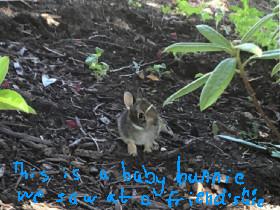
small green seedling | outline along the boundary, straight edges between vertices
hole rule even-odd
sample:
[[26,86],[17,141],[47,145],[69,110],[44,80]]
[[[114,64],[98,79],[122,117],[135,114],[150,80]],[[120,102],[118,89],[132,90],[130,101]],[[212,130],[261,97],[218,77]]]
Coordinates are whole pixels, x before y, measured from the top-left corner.
[[[36,114],[36,112],[33,108],[29,106],[21,95],[15,91],[7,89],[0,89],[0,110],[16,110],[28,113],[35,114]],[[9,58],[6,56],[2,56],[4,57],[0,57],[0,85],[2,84],[5,78],[8,71],[9,65]]]
[[[204,37],[210,41],[210,43],[194,43],[190,42],[173,44],[165,48],[164,52],[172,52],[173,54],[180,53],[182,54],[204,52],[216,52],[223,51],[229,54],[230,57],[221,61],[212,72],[205,74],[189,84],[176,92],[166,99],[163,105],[166,105],[183,96],[190,93],[203,86],[199,102],[200,110],[203,111],[215,103],[229,85],[235,75],[239,74],[244,84],[246,90],[251,98],[256,109],[264,119],[277,138],[280,140],[280,134],[278,130],[264,112],[257,98],[254,90],[250,84],[245,68],[248,63],[256,59],[280,59],[280,49],[266,51],[262,51],[260,47],[253,43],[247,43],[255,34],[268,20],[272,18],[275,14],[269,14],[261,19],[253,26],[249,29],[239,42],[232,42],[228,40],[222,35],[211,27],[207,25],[200,25],[196,26],[198,30]],[[243,61],[240,55],[241,50],[253,54],[253,55]],[[273,76],[279,71],[279,63],[273,70]]]
[[104,52],[104,50],[100,48],[96,47],[95,50],[95,54],[92,54],[87,57],[85,61],[86,64],[89,68],[93,72],[95,77],[99,80],[106,76],[109,69],[109,65],[107,63],[103,62],[99,62],[99,58],[101,57]]
[[147,77],[151,77],[148,79],[155,80],[160,80],[158,79],[164,76],[170,76],[170,70],[169,72],[166,68],[166,64],[164,63],[160,64],[155,64],[151,66],[149,66],[146,68],[146,72],[150,73],[151,74]]
[[147,68],[147,71],[153,73],[155,73],[161,75],[164,70],[166,70],[166,64],[164,63],[160,64],[154,64],[154,65]]

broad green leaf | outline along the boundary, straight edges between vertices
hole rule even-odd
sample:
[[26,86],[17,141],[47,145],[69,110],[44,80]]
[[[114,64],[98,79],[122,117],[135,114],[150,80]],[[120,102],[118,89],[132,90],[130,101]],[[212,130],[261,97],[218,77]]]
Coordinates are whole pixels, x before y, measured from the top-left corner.
[[3,57],[1,57],[0,60],[0,83],[1,85],[4,80],[8,71],[9,65],[9,57],[5,56]]
[[279,72],[280,72],[280,63],[276,64],[271,73],[271,77],[275,75]]
[[164,52],[181,53],[185,54],[187,53],[206,52],[222,51],[226,51],[227,49],[223,47],[216,44],[210,43],[201,43],[187,42],[183,42],[181,43],[176,43],[169,46],[164,49]]
[[232,47],[230,41],[229,41],[221,34],[211,27],[207,25],[197,25],[196,27],[201,34],[211,42],[215,44],[217,44],[223,47],[228,49],[230,52],[232,49]]
[[243,43],[249,41],[256,32],[257,31],[268,21],[276,14],[269,14],[267,15],[262,18],[256,23],[255,24],[255,25],[251,27],[249,31],[243,36],[241,40],[242,42]]
[[167,106],[166,105],[171,103],[175,100],[179,98],[192,92],[202,86],[206,82],[209,77],[211,73],[211,72],[200,77],[194,81],[182,88],[170,96],[164,101],[163,106]]
[[220,62],[216,68],[214,69],[206,83],[203,88],[200,97],[200,110],[203,111],[217,101],[217,100],[227,87],[230,83],[235,73],[236,66],[236,62],[237,62],[235,58],[229,58]]
[[4,89],[5,90],[0,90],[0,110],[15,110],[22,111],[27,113],[36,114],[36,111],[26,103],[22,96],[18,93],[17,92],[12,90]]
[[251,58],[260,59],[280,59],[280,49],[274,49],[276,50],[263,51],[262,56],[255,56]]
[[258,46],[252,43],[243,43],[245,44],[241,44],[234,47],[237,48],[243,51],[249,52],[254,54],[258,56],[259,58],[262,54],[262,49]]

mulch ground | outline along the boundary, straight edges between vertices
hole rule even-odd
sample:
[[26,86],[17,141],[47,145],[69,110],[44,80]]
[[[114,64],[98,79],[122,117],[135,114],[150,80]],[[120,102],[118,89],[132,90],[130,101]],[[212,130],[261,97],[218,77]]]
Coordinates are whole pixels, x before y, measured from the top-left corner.
[[[276,205],[280,203],[280,162],[267,154],[252,150],[234,143],[221,141],[213,137],[212,128],[214,121],[228,129],[220,131],[227,134],[241,134],[252,137],[257,141],[271,141],[272,137],[268,129],[251,104],[238,77],[232,84],[214,106],[201,113],[198,107],[199,91],[189,95],[171,105],[162,108],[163,101],[172,93],[192,80],[195,74],[212,70],[225,55],[219,54],[185,56],[179,61],[174,60],[172,56],[159,54],[162,49],[172,43],[183,41],[199,41],[203,40],[194,27],[200,22],[195,18],[164,16],[154,9],[147,6],[138,9],[129,7],[124,1],[61,1],[48,0],[35,3],[29,1],[10,3],[1,3],[0,20],[0,55],[9,55],[11,60],[9,73],[2,87],[17,90],[37,112],[37,116],[11,111],[2,111],[0,123],[0,163],[6,172],[0,179],[0,209],[12,206],[16,209],[38,209],[25,202],[17,202],[17,191],[32,191],[43,190],[45,194],[43,201],[54,204],[59,193],[71,194],[76,191],[81,195],[89,193],[98,195],[101,199],[94,205],[86,205],[80,197],[79,206],[72,206],[66,202],[59,206],[70,209],[168,209],[166,199],[168,195],[160,197],[152,197],[153,202],[150,207],[142,207],[137,196],[126,204],[109,204],[105,202],[107,196],[111,191],[118,195],[122,185],[128,193],[151,194],[147,187],[134,182],[124,183],[122,178],[120,161],[125,160],[127,168],[130,172],[137,170],[143,172],[142,164],[160,177],[166,176],[166,193],[176,189],[182,197],[187,189],[195,191],[195,186],[178,186],[175,182],[177,156],[181,156],[181,170],[188,173],[201,172],[204,168],[211,173],[218,171],[226,175],[242,172],[245,174],[245,186],[251,189],[258,188],[257,197],[264,197],[265,202]],[[135,158],[128,156],[126,146],[119,138],[116,122],[116,117],[124,110],[123,93],[126,89],[135,94],[140,90],[148,100],[156,106],[176,135],[172,137],[162,134],[159,139],[160,149],[152,154],[144,154],[141,147],[137,148],[140,154]],[[274,62],[253,63],[249,70],[251,82],[267,114],[280,126],[280,96],[277,92],[279,86],[272,82],[269,74]],[[89,54],[94,53],[96,46],[101,48],[105,51],[101,59],[110,66],[110,70],[104,79],[97,81],[94,76],[84,64],[84,60]],[[33,180],[20,179],[13,169],[13,161],[24,161],[26,170],[46,170],[51,179],[48,183],[41,183],[38,173]],[[232,183],[218,185],[204,184],[199,190],[209,190],[214,194],[225,188],[234,195],[240,195],[243,187]],[[161,76],[157,82],[148,78],[144,68],[164,62],[170,72]],[[64,170],[69,172],[77,167],[81,176],[81,181],[75,181],[73,176],[63,177]],[[53,19],[60,23],[59,26],[49,26],[42,13],[57,15]],[[44,74],[58,80],[54,83],[44,88],[41,78]],[[207,209],[200,205],[192,207],[184,203],[173,209]],[[110,180],[100,181],[99,174],[102,169],[107,170]],[[133,66],[133,61],[139,64],[145,76],[140,78]],[[208,209],[219,208],[209,205]],[[20,64],[20,68],[14,64]]]

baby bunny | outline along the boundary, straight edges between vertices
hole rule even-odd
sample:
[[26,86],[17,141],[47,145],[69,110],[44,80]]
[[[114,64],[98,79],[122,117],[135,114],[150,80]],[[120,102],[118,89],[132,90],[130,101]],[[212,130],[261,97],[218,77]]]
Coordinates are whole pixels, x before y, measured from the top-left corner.
[[122,113],[118,119],[118,127],[119,133],[122,139],[127,145],[128,149],[128,153],[133,156],[137,156],[137,149],[136,145],[144,145],[144,152],[152,152],[152,150],[158,148],[158,145],[155,140],[157,139],[161,131],[166,132],[173,135],[172,131],[171,131],[160,117],[156,109],[150,102],[143,98],[137,98],[135,103],[134,103],[132,94],[129,92],[124,92],[124,103],[127,109]]

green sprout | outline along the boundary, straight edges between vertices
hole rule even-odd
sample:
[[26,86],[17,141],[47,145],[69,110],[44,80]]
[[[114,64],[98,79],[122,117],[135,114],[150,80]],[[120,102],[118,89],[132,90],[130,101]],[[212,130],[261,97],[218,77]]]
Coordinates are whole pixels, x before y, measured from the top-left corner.
[[148,71],[152,73],[154,73],[161,74],[166,68],[166,64],[162,63],[163,64],[154,64],[154,65],[147,68],[147,72]]
[[95,50],[95,54],[92,54],[87,57],[85,61],[86,64],[93,73],[98,80],[99,80],[106,76],[109,69],[109,65],[107,63],[103,62],[99,62],[99,58],[101,57],[104,52],[104,50],[100,48],[96,47]]

